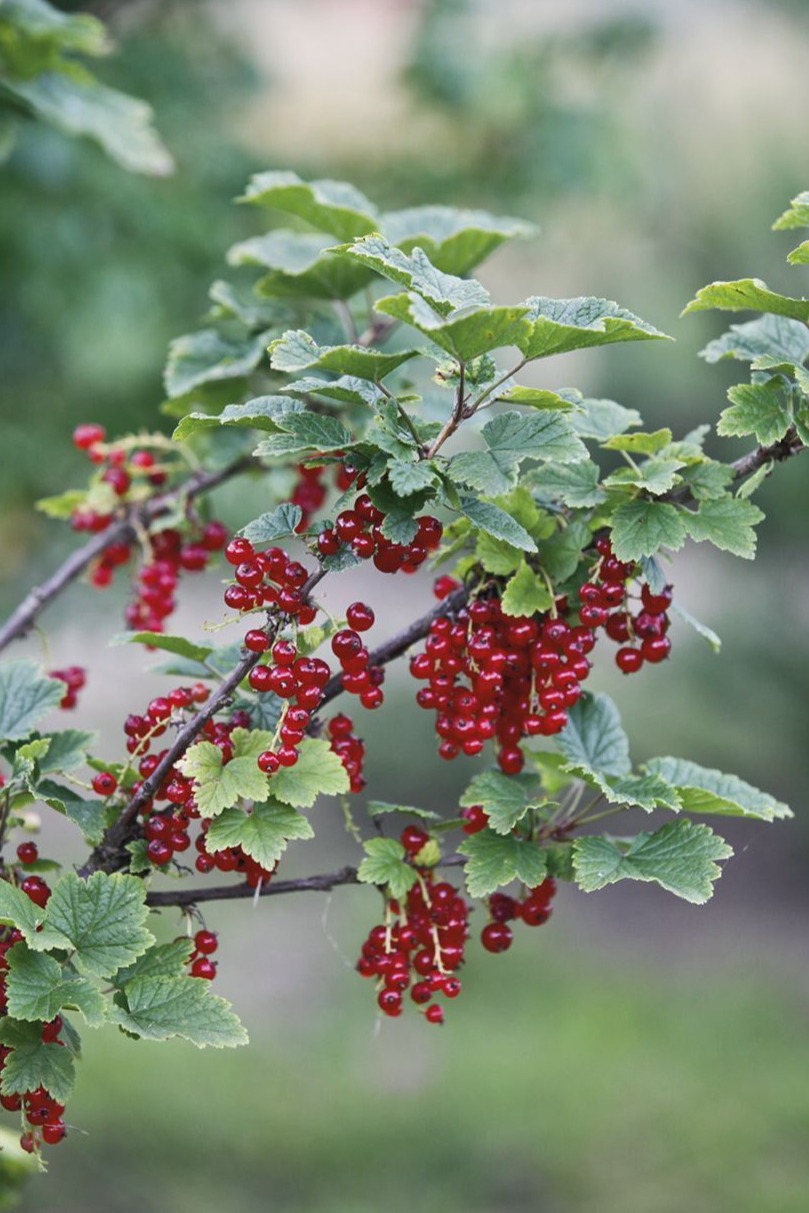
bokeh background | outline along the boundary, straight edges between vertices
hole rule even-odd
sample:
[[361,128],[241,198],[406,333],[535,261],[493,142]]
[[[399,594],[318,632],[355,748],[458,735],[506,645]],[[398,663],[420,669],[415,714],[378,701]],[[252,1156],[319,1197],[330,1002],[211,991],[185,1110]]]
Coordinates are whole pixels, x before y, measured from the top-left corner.
[[[218,992],[232,998],[252,1033],[252,1047],[233,1055],[90,1038],[69,1117],[78,1129],[23,1198],[23,1211],[366,1213],[619,1213],[802,1213],[809,1205],[809,931],[809,828],[806,823],[809,578],[806,467],[797,459],[777,470],[756,498],[767,512],[756,565],[692,548],[678,555],[672,572],[680,602],[724,637],[721,657],[678,627],[672,661],[626,682],[602,667],[591,681],[616,696],[638,759],[669,752],[738,773],[794,805],[795,823],[729,828],[736,853],[707,908],[690,907],[643,885],[587,896],[565,888],[546,930],[519,933],[509,954],[492,958],[471,944],[462,996],[439,1031],[412,1016],[378,1025],[371,991],[350,969],[378,906],[366,890],[211,908],[207,922],[222,932]],[[78,420],[100,420],[113,430],[171,425],[158,411],[167,341],[197,326],[228,245],[257,231],[258,217],[231,205],[251,172],[270,167],[351,180],[383,206],[430,202],[487,207],[538,223],[539,239],[501,252],[481,274],[500,303],[532,293],[607,295],[677,337],[675,345],[589,351],[545,363],[534,382],[612,397],[681,432],[717,417],[739,365],[705,366],[697,351],[725,327],[720,316],[677,317],[698,287],[715,278],[763,276],[773,288],[808,293],[784,258],[794,241],[768,227],[808,180],[809,9],[803,0],[403,0],[105,0],[87,8],[109,21],[119,52],[100,71],[109,83],[149,100],[178,169],[162,181],[127,175],[94,147],[32,123],[3,167],[0,194],[0,356],[3,365],[0,598],[5,609],[71,546],[71,536],[31,511],[33,500],[79,482],[85,471],[68,438]],[[99,647],[102,634],[117,631],[121,600],[79,587],[45,618],[51,664],[92,663],[97,672],[75,724],[102,728],[102,753],[116,755],[118,718],[156,692],[140,653]],[[363,713],[373,797],[449,808],[466,772],[436,765],[428,722],[402,677],[382,714]],[[370,576],[361,587],[389,632],[429,602],[428,582],[411,578],[405,594]],[[215,580],[184,606],[180,623],[192,629],[219,613]],[[236,526],[248,516],[243,491],[229,486],[217,507]],[[340,829],[324,821],[321,865],[342,859]],[[730,459],[743,449],[713,441],[713,454]]]

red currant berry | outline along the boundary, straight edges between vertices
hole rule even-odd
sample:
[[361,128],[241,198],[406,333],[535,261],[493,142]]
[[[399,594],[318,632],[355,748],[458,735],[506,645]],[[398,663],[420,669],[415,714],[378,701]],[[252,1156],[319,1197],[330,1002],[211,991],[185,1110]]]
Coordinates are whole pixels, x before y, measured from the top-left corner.
[[619,668],[625,674],[630,674],[636,672],[642,667],[644,659],[642,653],[638,650],[630,648],[620,648],[616,654],[615,660]]
[[370,629],[373,625],[375,621],[375,615],[371,607],[361,602],[355,602],[348,607],[346,613],[346,619],[349,626],[356,632],[362,632]]
[[206,956],[202,956],[193,962],[190,969],[190,976],[211,981],[215,977],[217,969],[217,965]]
[[91,786],[96,793],[101,796],[106,797],[110,796],[116,791],[118,786],[116,778],[110,772],[99,772],[93,777]]
[[513,939],[513,933],[510,927],[504,923],[493,922],[486,925],[481,932],[481,941],[485,949],[492,953],[498,953],[506,951],[511,946]]
[[36,862],[38,858],[38,848],[36,843],[32,842],[24,842],[17,847],[17,857],[22,864],[27,866]]
[[194,943],[196,951],[204,955],[210,955],[216,952],[218,945],[218,938],[215,933],[201,928],[194,936]]

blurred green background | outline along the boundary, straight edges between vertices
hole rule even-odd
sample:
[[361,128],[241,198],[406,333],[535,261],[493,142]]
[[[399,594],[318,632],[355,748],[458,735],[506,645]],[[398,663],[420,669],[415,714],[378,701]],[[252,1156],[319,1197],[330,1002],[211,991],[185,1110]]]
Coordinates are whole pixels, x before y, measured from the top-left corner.
[[[592,682],[617,697],[638,758],[677,753],[739,774],[794,804],[796,823],[727,830],[736,852],[710,906],[697,910],[642,886],[586,897],[566,888],[545,931],[520,931],[510,954],[492,958],[471,946],[464,993],[439,1031],[412,1017],[377,1028],[372,992],[349,969],[377,907],[373,894],[354,891],[209,910],[208,924],[223,930],[219,990],[244,1010],[254,1045],[237,1056],[90,1038],[69,1120],[78,1128],[22,1200],[25,1212],[102,1207],[116,1213],[264,1209],[332,1213],[409,1209],[498,1213],[800,1212],[809,1207],[807,1041],[809,832],[801,814],[807,787],[807,488],[803,459],[779,468],[757,497],[767,513],[755,566],[700,549],[680,553],[672,569],[680,602],[724,637],[720,658],[679,627],[672,661],[631,681],[599,668]],[[539,223],[539,239],[501,252],[482,275],[499,302],[534,294],[605,294],[677,337],[676,346],[611,348],[547,361],[533,381],[612,397],[681,432],[717,417],[740,365],[705,366],[696,353],[727,325],[707,312],[678,321],[681,308],[707,280],[754,275],[799,296],[807,286],[783,261],[794,241],[768,227],[806,180],[809,14],[805,3],[723,0],[553,3],[549,0],[176,0],[106,3],[92,9],[110,23],[119,52],[97,70],[108,83],[148,99],[178,170],[161,181],[127,174],[91,145],[31,123],[0,172],[0,356],[4,371],[0,497],[1,598],[7,607],[73,543],[69,534],[31,513],[32,500],[78,482],[85,471],[68,438],[78,420],[98,420],[115,429],[162,425],[160,373],[169,339],[198,325],[228,244],[259,229],[260,218],[231,205],[252,170],[274,167],[352,180],[383,206],[436,202],[487,207]],[[435,763],[429,722],[403,681],[383,714],[364,714],[372,797],[447,807],[467,772]],[[75,723],[95,727],[112,720],[105,751],[113,756],[118,720],[154,688],[136,652],[98,655],[99,673]],[[80,588],[48,617],[53,665],[92,659],[88,636],[118,630],[119,602]],[[361,585],[389,632],[429,600],[428,582],[413,578],[403,594],[371,576]],[[215,577],[184,610],[188,627],[217,614]],[[239,490],[227,489],[218,507],[235,526],[245,521]],[[742,449],[713,441],[712,452],[729,459]],[[319,864],[337,867],[335,855],[325,840]]]

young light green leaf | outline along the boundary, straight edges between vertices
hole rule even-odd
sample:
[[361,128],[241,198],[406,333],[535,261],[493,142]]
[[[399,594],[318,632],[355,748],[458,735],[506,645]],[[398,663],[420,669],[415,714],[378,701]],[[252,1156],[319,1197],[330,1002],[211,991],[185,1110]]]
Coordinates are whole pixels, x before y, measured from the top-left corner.
[[736,385],[728,389],[727,394],[732,406],[721,413],[717,426],[717,434],[724,436],[739,436],[754,435],[760,445],[770,445],[783,437],[792,422],[792,409],[790,397],[779,378],[763,382]]
[[755,556],[756,538],[754,528],[764,517],[763,512],[749,500],[725,496],[724,498],[702,502],[697,511],[682,510],[682,517],[688,533],[696,542],[709,541],[716,547],[746,559],[751,559]]
[[289,373],[296,373],[303,370],[320,370],[340,376],[345,375],[366,380],[377,381],[383,379],[399,366],[416,356],[418,350],[410,349],[386,354],[359,346],[346,345],[334,346],[321,346],[304,330],[288,331],[279,339],[273,341],[269,348],[271,365],[276,370]]
[[6,1059],[0,1082],[0,1091],[3,1095],[24,1094],[29,1091],[42,1087],[56,1100],[64,1104],[68,1101],[75,1082],[74,1058],[70,1050],[56,1043],[43,1043],[41,1036],[41,1024],[22,1021],[7,1017],[0,1020],[0,1042],[12,1050]]
[[567,397],[551,390],[515,385],[504,390],[498,390],[495,399],[501,402],[538,409],[546,409],[569,412],[575,407]]
[[611,474],[604,482],[607,488],[634,487],[656,496],[668,493],[682,478],[677,474],[684,465],[682,461],[675,459],[653,458],[644,461],[639,468],[623,467]]
[[211,825],[206,836],[206,847],[210,853],[230,847],[240,846],[244,852],[267,870],[271,870],[291,840],[313,838],[314,831],[309,821],[301,814],[289,807],[271,802],[254,806],[251,812],[246,813],[237,808],[226,809]]
[[465,311],[459,316],[452,314],[445,318],[417,294],[410,292],[381,298],[376,304],[376,310],[390,315],[410,325],[429,337],[431,341],[458,360],[466,362],[500,348],[519,344],[526,331],[525,307],[491,307]]
[[484,897],[517,878],[531,889],[541,883],[547,872],[547,853],[534,843],[521,840],[510,834],[503,836],[487,828],[466,839],[459,845],[458,850],[468,858],[464,869],[468,893],[474,898]]
[[209,382],[236,379],[247,375],[254,370],[264,356],[269,334],[247,335],[240,340],[225,339],[216,329],[206,329],[176,338],[170,345],[168,361],[164,373],[164,383],[167,394],[170,398],[182,396]]
[[809,264],[809,240],[803,242],[788,254],[787,261],[790,265],[802,265]]
[[687,484],[694,499],[698,501],[715,499],[724,497],[733,478],[732,470],[727,465],[707,459],[686,469],[683,473],[683,478]]
[[521,566],[523,559],[522,551],[511,544],[493,537],[485,532],[480,532],[477,537],[476,550],[476,557],[486,571],[499,576],[505,576],[514,572]]
[[404,847],[398,840],[387,838],[374,838],[363,843],[366,856],[360,863],[357,873],[358,880],[363,883],[372,883],[388,889],[391,896],[395,898],[402,898],[417,881],[417,873],[406,861],[406,853]]
[[780,315],[804,322],[809,321],[809,300],[792,298],[770,291],[764,282],[755,278],[733,281],[719,281],[702,288],[680,314],[684,316],[696,311],[714,309],[728,311],[752,310]]
[[[47,932],[52,936],[61,938],[61,946],[71,950],[73,963],[83,972],[106,978],[145,952],[155,939],[143,925],[149,912],[145,904],[145,887],[140,879],[127,875],[96,872],[83,881],[74,873],[68,873],[57,882],[47,906],[45,923]],[[39,945],[39,941],[28,939],[29,944]]]
[[529,360],[582,348],[633,340],[668,339],[666,335],[612,301],[594,298],[554,299],[535,295],[526,301],[530,329],[525,338],[517,343],[525,356]]
[[553,604],[553,595],[542,575],[533,570],[525,560],[509,580],[502,595],[501,604],[503,612],[510,616],[530,616],[537,612],[548,610]]
[[63,979],[62,968],[56,960],[46,954],[31,951],[24,943],[18,943],[8,953],[9,970],[7,977],[8,1013],[16,1019],[49,1022],[63,1009],[77,1009],[83,1016],[90,1027],[99,1027],[104,1023],[106,1016],[106,1000],[96,984],[84,978]]
[[731,857],[733,850],[706,826],[684,818],[668,824],[652,834],[642,833],[630,840],[624,841],[596,835],[578,838],[573,846],[575,879],[584,892],[591,892],[623,879],[658,883],[661,887],[694,904],[704,904],[713,893],[712,883],[722,874],[717,862]]
[[600,470],[594,462],[588,459],[570,465],[549,463],[531,473],[530,482],[542,495],[576,509],[597,506],[606,500],[606,494],[599,484]]
[[542,543],[541,552],[542,568],[553,583],[560,583],[572,576],[581,562],[583,550],[591,543],[591,531],[585,522],[573,521],[563,530],[559,530]]
[[279,539],[289,537],[295,534],[301,522],[303,515],[300,506],[284,503],[274,510],[261,515],[242,528],[239,533],[254,544],[263,544],[273,542]]
[[772,225],[772,230],[786,230],[804,227],[809,227],[809,191],[803,191],[793,198],[789,208],[780,215]]
[[513,828],[524,816],[532,802],[528,789],[523,783],[498,771],[487,771],[476,775],[460,798],[458,803],[463,807],[482,806],[489,818],[489,826],[496,833],[502,835],[510,834]]
[[326,179],[304,182],[294,172],[278,171],[267,171],[253,175],[240,201],[267,207],[297,216],[318,230],[329,233],[342,240],[349,240],[376,229],[379,222],[375,206],[358,189],[348,183]]
[[650,759],[643,767],[649,772],[660,776],[677,788],[685,812],[740,816],[769,821],[791,817],[792,813],[788,806],[733,775],[727,775],[717,770],[703,767],[688,760],[669,757]]
[[222,753],[218,747],[207,741],[197,741],[177,763],[184,775],[195,782],[195,798],[202,817],[214,817],[243,799],[259,802],[266,801],[270,794],[268,777],[258,769],[257,760],[259,754],[272,748],[273,734],[260,730],[248,730],[238,727],[231,735],[234,757],[223,766]]
[[536,543],[522,526],[504,510],[490,502],[469,496],[462,496],[459,500],[460,510],[474,525],[496,539],[502,540],[523,551],[537,552]]
[[556,738],[557,747],[566,757],[570,766],[586,769],[604,776],[628,776],[631,772],[628,738],[622,727],[618,711],[612,700],[604,694],[594,695],[586,692],[569,711],[568,725]]
[[270,779],[270,790],[274,798],[297,809],[311,807],[320,795],[331,796],[349,792],[349,778],[340,757],[332,752],[327,741],[313,738],[305,738],[298,748],[298,760],[294,767],[281,767]]
[[227,1001],[210,993],[210,981],[184,976],[138,976],[127,982],[121,995],[116,996],[117,1004],[111,1009],[110,1018],[127,1031],[145,1039],[160,1040],[178,1037],[189,1041],[198,1047],[234,1047],[248,1043],[248,1035]]
[[618,559],[624,561],[633,561],[645,556],[652,556],[662,548],[677,550],[683,546],[686,536],[686,527],[680,512],[673,504],[636,499],[623,503],[614,513],[611,520],[613,549]]
[[64,694],[65,688],[62,681],[47,676],[35,660],[19,659],[4,663],[0,668],[0,739],[11,741],[26,739],[46,713],[58,704]]
[[626,451],[635,455],[653,456],[660,452],[672,442],[672,431],[668,428],[662,428],[651,433],[640,433],[614,435],[602,443],[603,449]]

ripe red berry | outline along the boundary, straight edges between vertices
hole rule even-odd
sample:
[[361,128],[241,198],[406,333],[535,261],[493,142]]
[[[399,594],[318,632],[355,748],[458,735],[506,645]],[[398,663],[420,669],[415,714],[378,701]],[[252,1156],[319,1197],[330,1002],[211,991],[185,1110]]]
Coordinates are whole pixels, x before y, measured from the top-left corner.
[[197,951],[204,955],[210,955],[216,952],[218,945],[218,938],[215,933],[201,928],[194,936],[194,945]]
[[253,557],[255,555],[252,543],[248,540],[242,537],[236,537],[229,542],[225,549],[225,557],[229,564],[237,566]]
[[505,923],[491,922],[484,927],[481,933],[481,941],[485,949],[492,953],[498,953],[506,951],[511,946],[513,939],[513,933],[510,927]]
[[423,829],[415,825],[408,825],[403,830],[401,836],[401,842],[407,852],[411,856],[416,856],[429,841],[429,834]]
[[217,969],[217,965],[206,956],[202,956],[193,962],[190,969],[190,975],[193,977],[211,980],[215,977]]
[[110,772],[99,772],[93,777],[91,785],[94,791],[100,796],[107,797],[111,795],[116,791],[118,786],[116,778]]
[[51,889],[44,880],[37,876],[32,875],[23,880],[21,885],[21,889],[31,901],[43,908],[45,907],[51,895]]
[[426,1008],[425,1017],[428,1022],[439,1025],[444,1023],[444,1010],[439,1004],[434,1003]]
[[20,844],[17,848],[17,856],[20,862],[24,865],[29,865],[35,863],[38,858],[38,848],[35,842],[29,841]]
[[636,672],[642,667],[644,658],[642,653],[638,650],[630,648],[622,648],[617,651],[615,659],[617,664],[624,674],[630,674]]
[[371,607],[361,602],[354,602],[346,609],[346,619],[349,626],[356,632],[362,632],[371,628],[375,621],[375,615]]
[[106,436],[106,432],[103,426],[93,423],[83,423],[76,427],[73,433],[73,443],[77,449],[83,450],[87,450],[96,443],[103,442]]

